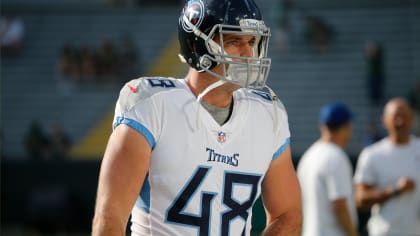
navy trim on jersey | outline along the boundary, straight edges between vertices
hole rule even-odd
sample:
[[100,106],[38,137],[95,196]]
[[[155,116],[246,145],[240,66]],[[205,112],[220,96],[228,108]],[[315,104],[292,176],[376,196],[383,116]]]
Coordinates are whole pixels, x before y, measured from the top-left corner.
[[112,129],[115,129],[118,125],[123,124],[125,124],[132,128],[136,130],[145,137],[145,138],[149,144],[152,150],[154,149],[156,142],[152,134],[147,128],[137,121],[128,118],[122,117],[117,117]]
[[289,146],[290,142],[290,138],[291,137],[287,138],[285,142],[273,155],[272,160],[274,160]]
[[147,173],[147,176],[146,176],[140,193],[135,204],[138,207],[142,209],[147,213],[150,213],[150,185],[148,175]]

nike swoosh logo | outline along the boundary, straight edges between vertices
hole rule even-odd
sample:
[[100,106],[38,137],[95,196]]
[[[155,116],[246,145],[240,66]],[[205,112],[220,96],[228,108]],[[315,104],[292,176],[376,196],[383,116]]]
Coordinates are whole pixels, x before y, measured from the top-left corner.
[[130,85],[127,85],[130,90],[134,93],[136,93],[138,89],[137,87],[134,87]]

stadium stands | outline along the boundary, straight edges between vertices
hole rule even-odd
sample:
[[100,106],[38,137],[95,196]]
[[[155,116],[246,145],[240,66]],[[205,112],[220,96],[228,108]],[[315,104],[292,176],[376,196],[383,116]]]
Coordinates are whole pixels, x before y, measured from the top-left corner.
[[154,58],[176,32],[176,22],[172,21],[177,17],[178,13],[168,9],[140,9],[125,11],[119,9],[77,10],[70,10],[58,12],[54,9],[42,11],[38,9],[28,12],[23,10],[18,13],[24,21],[26,26],[25,46],[21,56],[14,58],[4,58],[1,62],[1,80],[2,112],[3,154],[7,157],[24,158],[22,138],[32,119],[38,119],[47,130],[54,122],[60,122],[75,140],[81,139],[89,129],[114,106],[120,84],[116,83],[94,83],[78,85],[70,96],[61,96],[57,83],[57,77],[56,65],[60,48],[65,44],[99,46],[103,38],[109,38],[117,42],[124,34],[129,33],[133,35],[139,48],[143,64],[139,66],[147,68]]
[[[351,154],[356,155],[360,148],[360,140],[364,132],[364,126],[372,116],[378,116],[381,109],[369,107],[365,86],[365,66],[363,48],[367,40],[375,40],[383,42],[386,52],[386,71],[387,75],[385,97],[404,95],[418,75],[420,70],[414,66],[420,62],[420,48],[415,42],[419,40],[419,26],[415,19],[419,15],[420,9],[418,2],[412,1],[402,1],[397,4],[390,0],[378,5],[373,1],[357,1],[343,5],[333,1],[318,0],[316,5],[311,1],[297,1],[291,12],[290,50],[285,53],[273,47],[270,53],[273,61],[269,83],[279,95],[287,107],[293,136],[293,145],[294,155],[299,156],[317,136],[317,112],[321,104],[333,100],[340,100],[349,104],[356,111],[355,133],[349,148]],[[2,90],[3,154],[7,157],[23,157],[22,137],[31,120],[40,119],[47,129],[55,121],[61,122],[75,140],[81,140],[98,121],[112,110],[120,84],[107,83],[77,86],[72,96],[60,96],[57,86],[55,65],[60,47],[69,42],[78,45],[86,44],[96,46],[106,37],[116,41],[124,34],[128,32],[133,35],[141,50],[142,66],[149,68],[154,59],[176,33],[176,19],[179,11],[173,7],[138,9],[98,7],[93,2],[84,7],[74,3],[63,2],[72,6],[67,8],[57,4],[47,7],[41,4],[35,5],[33,0],[30,8],[9,3],[10,8],[22,17],[26,25],[25,49],[21,57],[3,59],[1,63]],[[322,16],[336,30],[336,35],[329,50],[321,55],[308,48],[303,38],[305,19],[308,14]],[[271,0],[261,7],[267,12],[275,1]],[[273,39],[271,45],[276,44]]]

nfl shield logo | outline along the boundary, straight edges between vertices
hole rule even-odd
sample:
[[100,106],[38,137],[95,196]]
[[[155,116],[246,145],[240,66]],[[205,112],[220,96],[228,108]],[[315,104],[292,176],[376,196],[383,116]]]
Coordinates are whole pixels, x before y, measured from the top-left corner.
[[219,143],[224,143],[226,140],[226,134],[224,132],[220,131],[219,133],[218,131],[218,135],[217,139]]

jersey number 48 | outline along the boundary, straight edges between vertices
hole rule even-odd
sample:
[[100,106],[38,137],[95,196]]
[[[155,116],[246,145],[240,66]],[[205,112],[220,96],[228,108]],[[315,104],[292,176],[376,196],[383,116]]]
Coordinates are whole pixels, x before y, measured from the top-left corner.
[[[175,223],[197,227],[200,236],[213,235],[218,233],[213,232],[211,235],[209,226],[210,222],[211,204],[213,199],[217,194],[203,191],[201,193],[201,215],[194,215],[184,211],[189,201],[199,187],[205,179],[207,172],[210,171],[210,167],[199,167],[188,183],[184,187],[167,211],[166,219],[168,222]],[[231,220],[239,216],[241,218],[246,221],[248,217],[248,212],[252,206],[256,198],[258,183],[261,176],[231,172],[227,172],[224,177],[223,204],[230,209],[221,215],[221,236],[229,236],[229,225]],[[241,203],[232,198],[233,194],[234,184],[251,185],[251,190],[249,199]],[[245,226],[241,234],[245,236]]]

